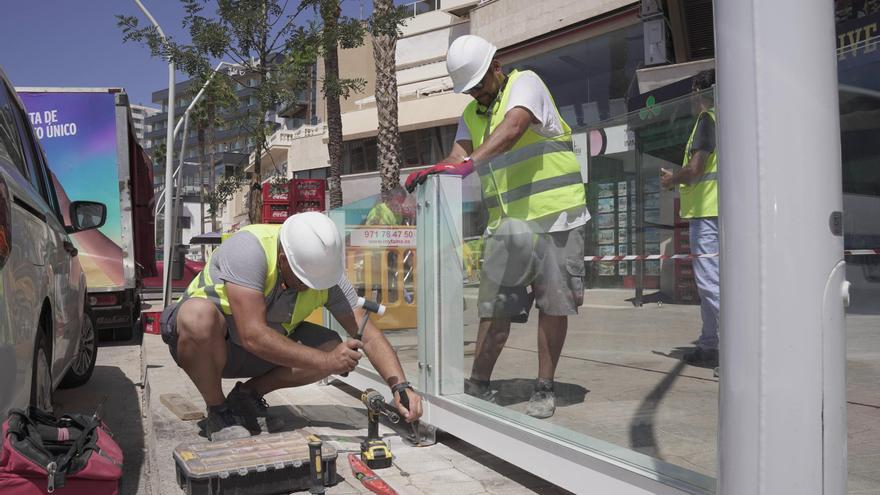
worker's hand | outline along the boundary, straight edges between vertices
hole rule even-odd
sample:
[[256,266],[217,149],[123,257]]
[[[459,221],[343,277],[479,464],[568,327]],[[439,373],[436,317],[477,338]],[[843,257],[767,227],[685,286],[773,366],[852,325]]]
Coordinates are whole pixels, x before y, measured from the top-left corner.
[[357,350],[363,347],[363,343],[359,340],[355,339],[349,339],[337,345],[333,350],[326,352],[325,359],[325,370],[332,374],[341,374],[353,371],[363,354]]
[[660,172],[660,176],[661,186],[665,189],[670,190],[674,189],[675,185],[673,181],[673,173],[669,170],[661,167]]
[[424,183],[430,175],[441,173],[444,174],[458,175],[464,177],[468,175],[474,171],[474,161],[469,158],[461,163],[452,164],[450,163],[443,163],[434,165],[430,168],[409,174],[405,182],[405,186],[408,192],[412,193],[415,189],[417,185]]
[[[410,423],[418,420],[422,414],[421,396],[411,389],[404,389],[399,392],[394,393],[395,404],[400,414],[404,417],[406,422]],[[409,408],[407,408],[402,404],[400,394],[407,394]]]

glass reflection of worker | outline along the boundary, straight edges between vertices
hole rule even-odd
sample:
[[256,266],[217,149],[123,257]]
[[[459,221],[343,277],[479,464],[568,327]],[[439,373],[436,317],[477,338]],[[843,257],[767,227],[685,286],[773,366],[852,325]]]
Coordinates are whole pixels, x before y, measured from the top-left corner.
[[[705,91],[713,86],[715,81],[714,69],[699,73],[694,79],[692,104],[694,112],[698,117],[687,144],[682,168],[674,172],[661,168],[661,185],[669,190],[680,183],[680,217],[689,219],[690,250],[692,254],[717,254],[719,250],[718,229],[717,168],[714,101],[711,92]],[[706,367],[718,367],[718,328],[720,304],[719,287],[719,261],[717,257],[693,259],[693,265],[696,282],[701,301],[702,329],[696,349],[684,355],[683,360],[690,364]]]
[[365,225],[391,225],[389,226],[403,225],[405,220],[404,211],[404,204],[407,198],[407,193],[402,187],[398,186],[390,190],[382,192],[382,200],[373,207],[368,214],[365,221]]
[[545,418],[555,413],[554,376],[566,335],[569,315],[575,315],[583,301],[584,253],[584,226],[589,219],[579,164],[573,152],[570,128],[562,119],[548,90],[538,75],[530,71],[504,73],[498,60],[494,58],[496,47],[480,37],[467,35],[456,39],[448,49],[447,68],[457,93],[467,93],[474,99],[466,108],[460,121],[452,151],[442,163],[408,176],[406,184],[412,190],[432,173],[467,175],[476,169],[480,177],[484,204],[489,215],[478,299],[480,323],[471,377],[465,382],[465,392],[494,402],[497,392],[490,387],[490,376],[509,335],[510,323],[527,317],[533,298],[539,310],[538,333],[538,378],[526,411],[532,417]]
[[[407,200],[407,194],[405,189],[398,185],[390,190],[381,192],[381,200],[370,211],[365,220],[365,225],[374,225],[393,226],[410,225],[414,223],[411,216],[412,210],[405,209],[405,204]],[[383,276],[387,278],[388,292],[393,300],[383,301],[381,297],[381,284],[375,284],[373,288],[374,294],[373,298],[380,302],[387,303],[394,302],[393,297],[397,294],[399,269],[397,271],[398,252],[394,250],[388,250],[386,254],[388,270]],[[403,274],[410,274],[412,267],[412,257],[408,251],[404,256]],[[411,303],[414,297],[411,290],[404,288],[404,297],[407,303]],[[379,260],[374,258],[374,262],[378,267]]]

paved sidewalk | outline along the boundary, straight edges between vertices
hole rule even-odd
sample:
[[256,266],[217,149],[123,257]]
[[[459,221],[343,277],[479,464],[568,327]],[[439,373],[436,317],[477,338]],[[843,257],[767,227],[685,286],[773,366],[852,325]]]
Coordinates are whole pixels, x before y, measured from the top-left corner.
[[[453,437],[441,434],[436,445],[418,448],[406,445],[394,431],[382,426],[379,431],[396,457],[393,466],[376,472],[400,494],[505,494],[563,494],[568,492]],[[351,473],[347,460],[348,452],[359,451],[359,442],[366,434],[367,420],[364,408],[359,399],[342,390],[346,385],[313,385],[273,392],[265,397],[270,406],[266,429],[274,432],[301,428],[322,437],[339,450],[337,469],[343,481],[327,490],[327,494],[349,494],[370,493]],[[182,493],[176,484],[172,450],[181,442],[202,439],[197,421],[182,421],[160,402],[159,396],[168,393],[178,393],[189,399],[200,409],[204,409],[204,404],[197,390],[185,373],[174,363],[159,336],[144,335],[144,346],[147,368],[147,400],[149,412],[147,447],[149,451],[150,478],[154,483],[148,484],[150,495]],[[224,390],[228,391],[234,386],[235,380],[224,380]]]
[[93,413],[102,401],[101,416],[110,429],[124,453],[124,465],[120,491],[122,495],[159,493],[150,491],[148,471],[148,455],[145,440],[148,429],[145,424],[147,419],[141,380],[142,347],[137,344],[98,347],[96,367],[90,380],[83,386],[71,389],[57,390],[53,397],[54,412],[58,415],[69,413]]

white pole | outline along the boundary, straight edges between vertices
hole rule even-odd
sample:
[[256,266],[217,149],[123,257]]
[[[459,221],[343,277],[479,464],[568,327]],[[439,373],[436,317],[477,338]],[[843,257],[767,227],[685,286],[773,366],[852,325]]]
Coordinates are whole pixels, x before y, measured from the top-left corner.
[[843,318],[843,240],[839,229],[842,195],[833,1],[821,0],[737,0],[715,2],[718,90],[719,176],[722,239],[721,268],[722,319],[719,446],[719,491],[720,495],[831,494],[846,493],[845,340]]
[[[168,69],[169,76],[166,140],[165,180],[167,190],[169,182],[173,182],[173,135],[175,92],[175,70],[174,63],[169,60]],[[171,299],[170,278],[171,245],[173,241],[172,223],[169,215],[173,213],[172,203],[173,199],[170,195],[165,194],[165,204],[163,254],[163,301],[165,305],[169,304]],[[159,24],[146,8],[140,0],[134,0],[138,7],[156,28],[163,40],[167,39]]]

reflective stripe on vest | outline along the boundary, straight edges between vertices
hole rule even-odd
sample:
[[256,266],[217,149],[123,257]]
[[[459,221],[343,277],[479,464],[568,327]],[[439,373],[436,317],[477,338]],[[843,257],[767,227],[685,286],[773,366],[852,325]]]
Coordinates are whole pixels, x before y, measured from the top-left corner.
[[[717,182],[717,145],[716,150],[710,153],[704,167],[704,173],[692,184],[681,184],[680,189],[680,217],[686,218],[718,217]],[[691,156],[691,148],[702,113],[698,118],[688,140],[683,160],[683,166],[687,166]],[[714,123],[716,120],[714,108],[706,112]]]
[[[570,128],[561,117],[554,104],[554,110],[563,128],[563,135],[551,138],[544,137],[528,128],[510,150],[477,167],[481,181],[484,205],[489,213],[488,228],[491,232],[504,216],[530,221],[586,206],[585,190],[579,164],[573,152]],[[463,118],[471,136],[474,150],[478,148],[503,120],[512,87],[517,78],[526,73],[513,70],[509,75],[500,95],[492,105],[492,110],[485,115],[478,113],[478,102],[472,101],[465,109]]]
[[[256,237],[259,241],[266,257],[267,269],[263,292],[267,302],[278,280],[277,260],[278,236],[281,225],[254,224],[242,228],[241,232],[248,232]],[[232,312],[223,281],[214,282],[210,275],[210,268],[211,264],[209,259],[202,272],[192,280],[185,293],[178,302],[191,298],[203,298],[213,302],[224,315],[231,316]],[[296,301],[289,322],[281,324],[288,335],[316,309],[323,306],[328,300],[329,290],[309,290],[297,293]]]

